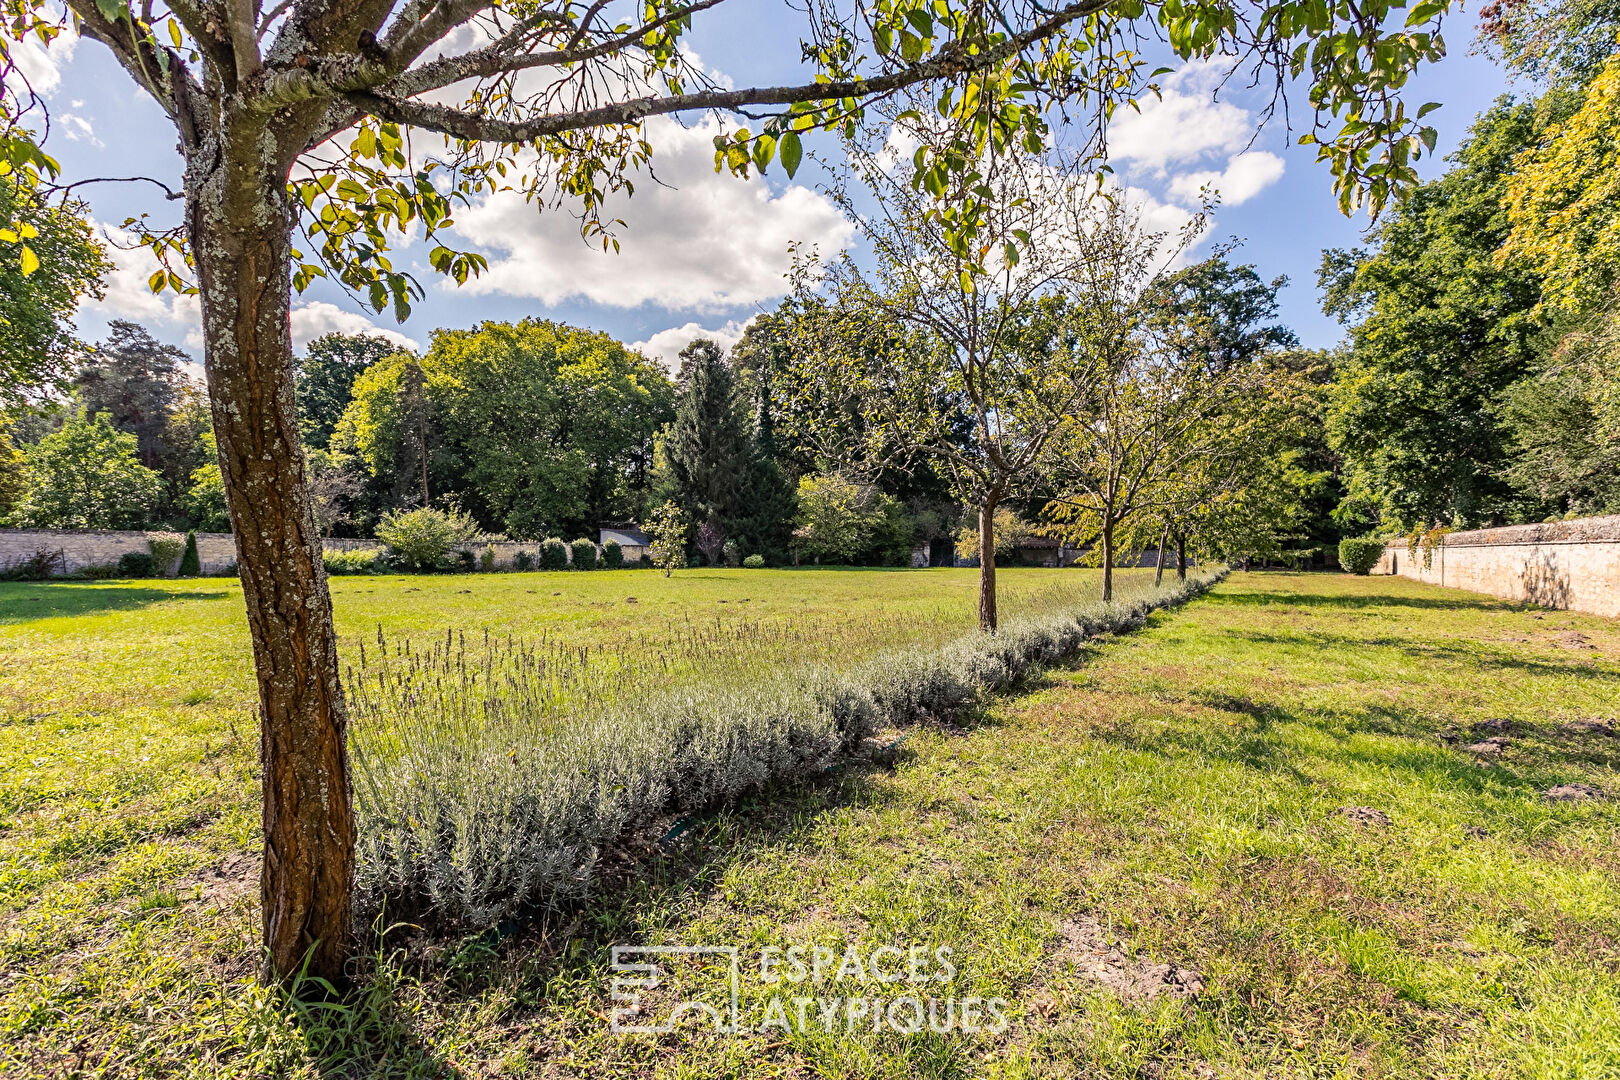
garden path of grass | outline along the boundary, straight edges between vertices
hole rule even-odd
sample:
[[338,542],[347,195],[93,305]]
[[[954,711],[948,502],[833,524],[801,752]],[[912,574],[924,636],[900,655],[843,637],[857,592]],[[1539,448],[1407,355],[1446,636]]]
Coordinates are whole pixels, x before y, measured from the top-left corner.
[[[152,727],[135,725],[136,705],[110,688],[103,708],[144,741],[97,748],[97,707],[79,690],[33,688],[9,656],[2,686],[14,701],[73,697],[83,752],[126,781],[61,821],[62,850],[7,862],[0,890],[30,903],[0,909],[0,1075],[601,1076],[1620,1076],[1620,738],[1582,720],[1620,720],[1620,623],[1529,609],[1398,579],[1239,573],[1205,597],[1113,642],[963,727],[915,730],[892,768],[874,764],[757,798],[703,820],[678,844],[616,869],[617,882],[583,906],[496,936],[427,939],[396,929],[345,1009],[299,1009],[250,983],[255,906],[242,887],[252,836],[250,737],[222,738],[220,701],[151,704]],[[855,947],[947,945],[958,969],[949,995],[1006,998],[1009,1027],[999,1034],[874,1034],[864,1026],[721,1037],[693,1028],[660,1037],[609,1033],[608,946],[626,943]],[[56,767],[24,764],[30,723],[68,740],[63,718],[12,714],[5,725],[6,817],[0,848],[41,843],[57,802],[18,780]],[[1083,975],[1093,925],[1133,964],[1166,961],[1200,974],[1201,996],[1126,1002]],[[741,995],[746,1024],[774,991],[746,968]],[[1558,783],[1592,784],[1608,799],[1562,803],[1541,795]],[[1343,807],[1370,807],[1391,823],[1359,823]],[[106,663],[92,641],[73,638],[85,664]],[[839,986],[820,993],[895,995],[889,988]],[[1507,739],[1499,753],[1466,749],[1491,734]],[[47,665],[52,685],[72,669],[65,656]],[[28,884],[34,867],[68,880]],[[207,628],[174,628],[188,642]]]

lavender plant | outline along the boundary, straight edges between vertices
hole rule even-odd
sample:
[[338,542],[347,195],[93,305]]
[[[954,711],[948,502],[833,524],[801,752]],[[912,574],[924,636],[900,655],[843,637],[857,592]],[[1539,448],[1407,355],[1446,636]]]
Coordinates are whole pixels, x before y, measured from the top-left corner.
[[776,781],[823,770],[875,731],[953,713],[1074,653],[1088,637],[1135,628],[1151,611],[1198,595],[1220,577],[1213,574],[1106,603],[1080,598],[1072,588],[1050,590],[993,634],[963,633],[944,616],[822,622],[751,620],[709,624],[675,620],[641,638],[594,646],[449,633],[431,642],[389,641],[379,633],[347,672],[360,839],[359,883],[362,916],[388,901],[390,914],[476,928],[575,896],[588,887],[603,851],[660,815],[693,811]]

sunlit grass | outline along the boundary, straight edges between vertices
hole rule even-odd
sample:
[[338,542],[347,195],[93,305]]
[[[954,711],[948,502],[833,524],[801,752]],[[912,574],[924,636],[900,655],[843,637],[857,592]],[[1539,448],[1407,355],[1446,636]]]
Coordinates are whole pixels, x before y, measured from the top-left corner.
[[[1105,645],[1033,695],[999,704],[972,726],[914,729],[895,768],[849,768],[703,816],[672,850],[647,853],[596,897],[496,933],[447,938],[392,932],[343,1009],[298,1005],[254,985],[257,745],[238,591],[216,582],[80,586],[0,586],[0,935],[0,1073],[6,1076],[933,1077],[1600,1077],[1620,1075],[1620,740],[1570,722],[1620,716],[1620,624],[1382,578],[1240,573],[1207,597]],[[685,611],[736,636],[754,622],[861,633],[861,618],[924,617],[942,597],[972,627],[972,572],[748,575],[551,575],[335,581],[345,657],[376,635],[425,647],[455,625],[479,648],[483,633],[610,648],[660,635]],[[729,944],[951,944],[961,961],[963,991],[1007,996],[1013,1025],[1003,1036],[612,1037],[605,1026],[611,944],[652,942]],[[1204,974],[1199,1002],[1125,1003],[1054,961],[1059,923],[1083,914],[1106,924],[1134,955],[1180,962]],[[1465,751],[1479,723],[1510,720],[1509,748],[1492,760]],[[1608,791],[1606,802],[1552,803],[1540,793],[1574,780]],[[1028,598],[1059,576],[1014,571],[1003,588]],[[1344,805],[1381,809],[1391,825],[1360,826],[1337,812]]]

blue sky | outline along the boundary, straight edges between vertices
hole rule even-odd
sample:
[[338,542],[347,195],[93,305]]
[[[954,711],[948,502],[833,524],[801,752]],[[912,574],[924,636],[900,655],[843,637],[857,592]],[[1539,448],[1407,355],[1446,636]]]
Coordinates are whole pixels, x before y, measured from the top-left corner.
[[[852,234],[815,186],[815,168],[804,169],[792,185],[779,172],[746,182],[712,172],[712,122],[698,118],[683,128],[667,120],[654,121],[655,169],[664,184],[638,183],[636,195],[610,208],[628,222],[618,256],[584,244],[567,212],[541,212],[515,198],[497,199],[456,215],[462,242],[490,256],[493,271],[473,286],[458,289],[422,267],[427,296],[404,326],[369,311],[322,282],[295,300],[294,333],[299,341],[326,330],[380,329],[424,345],[432,328],[535,315],[597,328],[668,358],[697,331],[730,341],[754,313],[774,307],[788,263],[787,244],[796,240],[835,249]],[[1204,244],[1242,239],[1236,258],[1256,265],[1263,277],[1288,276],[1282,315],[1308,346],[1332,346],[1341,329],[1320,313],[1314,274],[1323,248],[1358,244],[1367,220],[1345,218],[1336,210],[1328,172],[1276,122],[1254,134],[1259,102],[1224,91],[1215,99],[1211,71],[1188,67],[1165,80],[1166,98],[1123,120],[1110,138],[1116,173],[1147,207],[1149,219],[1173,225],[1192,204],[1200,182],[1215,180],[1224,200]],[[48,88],[54,126],[49,145],[71,181],[97,176],[152,175],[178,188],[180,165],[171,125],[97,43],[84,40],[52,52],[53,64],[34,63],[35,82]],[[790,9],[774,0],[736,0],[697,20],[688,43],[706,66],[736,84],[786,81],[799,66],[798,26]],[[1471,25],[1453,17],[1448,35],[1451,56],[1419,76],[1408,101],[1443,103],[1430,117],[1440,131],[1439,153],[1452,150],[1476,114],[1509,88],[1501,70],[1470,51]],[[200,355],[194,302],[151,296],[144,285],[152,263],[138,253],[115,253],[121,264],[104,301],[86,304],[78,319],[82,336],[97,339],[111,317],[135,318],[161,337]],[[107,229],[143,212],[162,225],[177,221],[178,206],[146,184],[98,184],[81,189],[97,222]],[[408,263],[426,258],[419,243],[400,255]],[[1444,168],[1438,156],[1421,164],[1426,177]]]

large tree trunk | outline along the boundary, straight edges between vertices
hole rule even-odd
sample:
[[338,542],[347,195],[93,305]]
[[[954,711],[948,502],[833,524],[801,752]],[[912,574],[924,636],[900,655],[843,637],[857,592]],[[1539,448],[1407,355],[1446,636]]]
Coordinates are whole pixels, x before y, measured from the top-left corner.
[[285,169],[266,163],[247,209],[238,165],[203,166],[188,181],[188,219],[201,294],[206,367],[213,421],[251,634],[260,700],[264,846],[261,888],[265,977],[282,979],[303,969],[341,985],[350,946],[355,832],[345,742],[346,722],[329,594],[298,434],[289,321],[289,257],[292,216],[285,197]]
[[1114,522],[1105,515],[1101,534],[1103,578],[1102,601],[1107,602],[1112,600],[1114,552]]
[[980,576],[979,609],[979,623],[981,631],[994,632],[998,626],[996,584],[994,514],[998,501],[995,497],[985,497],[979,508]]
[[1177,534],[1177,555],[1178,559],[1177,574],[1178,580],[1184,581],[1187,575],[1188,563],[1186,540],[1185,534]]

